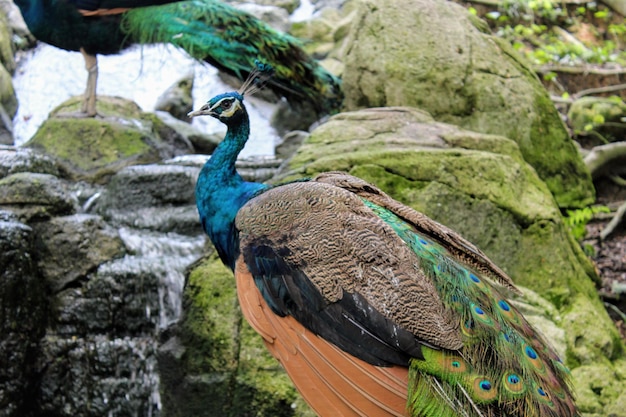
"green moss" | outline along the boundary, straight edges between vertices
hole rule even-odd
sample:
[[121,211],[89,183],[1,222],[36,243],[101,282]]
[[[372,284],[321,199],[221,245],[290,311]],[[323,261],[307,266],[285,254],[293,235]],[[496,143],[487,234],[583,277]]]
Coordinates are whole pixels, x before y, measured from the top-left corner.
[[596,298],[588,298],[581,294],[577,294],[571,298],[568,308],[563,311],[563,326],[567,331],[568,360],[575,361],[570,365],[586,365],[605,362],[623,357],[624,349],[619,333],[607,314],[598,314],[603,308],[601,302]]
[[87,171],[108,165],[120,159],[143,153],[150,149],[143,132],[113,123],[109,123],[96,119],[73,119],[47,119],[30,142],[29,146],[41,149],[47,153],[65,161],[71,161],[74,166],[83,171]]
[[[533,140],[533,146],[524,151],[526,159],[534,166],[538,173],[542,177],[553,194],[560,208],[581,208],[593,204],[595,200],[595,191],[589,170],[582,161],[582,157],[577,150],[574,143],[563,130],[563,122],[556,116],[551,118],[535,119],[531,126],[531,136]],[[543,90],[535,93],[534,110],[540,115],[548,112],[555,113],[554,105]]]
[[78,112],[82,101],[78,98],[70,99],[55,109],[33,137],[25,146],[36,148],[56,158],[63,170],[64,174],[74,180],[84,180],[92,182],[105,182],[111,174],[128,165],[156,162],[162,159],[164,147],[163,134],[163,124],[156,116],[142,113],[135,103],[120,98],[99,96],[98,105],[99,118],[62,117],[58,114]]
[[604,363],[585,365],[578,367],[572,371],[572,378],[576,388],[577,400],[577,405],[583,413],[592,413],[603,416],[620,417],[626,416],[626,392],[624,389],[625,379],[620,376],[618,368],[612,364],[605,362]]
[[195,373],[232,372],[236,371],[236,362],[239,348],[236,343],[237,334],[242,320],[241,314],[236,304],[236,293],[234,279],[231,271],[220,262],[217,256],[213,255],[202,263],[190,273],[185,290],[183,303],[185,313],[180,325],[182,342],[187,348],[185,355],[185,367]]

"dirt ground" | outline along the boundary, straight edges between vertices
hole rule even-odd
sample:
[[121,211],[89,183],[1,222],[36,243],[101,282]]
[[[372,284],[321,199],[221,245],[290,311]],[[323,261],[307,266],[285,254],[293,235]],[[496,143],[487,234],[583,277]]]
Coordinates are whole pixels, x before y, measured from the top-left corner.
[[[587,226],[587,235],[583,243],[593,245],[595,253],[592,257],[599,271],[602,281],[602,285],[598,290],[610,314],[623,337],[626,341],[626,226],[623,222],[605,242],[600,242],[599,236],[601,232],[611,219],[592,220]],[[597,203],[608,206],[614,209],[626,200],[626,189],[619,187],[607,180],[601,180],[596,183],[597,197]]]

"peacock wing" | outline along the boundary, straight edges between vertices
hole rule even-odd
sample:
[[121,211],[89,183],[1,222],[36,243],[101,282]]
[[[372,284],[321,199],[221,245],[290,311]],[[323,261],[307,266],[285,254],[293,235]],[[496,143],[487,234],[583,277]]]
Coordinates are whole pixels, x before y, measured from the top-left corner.
[[479,249],[473,244],[451,229],[408,207],[396,201],[381,190],[365,181],[342,172],[327,172],[316,176],[315,181],[331,184],[350,191],[393,213],[415,229],[415,231],[445,247],[451,256],[461,263],[470,266],[479,272],[487,275],[512,291],[519,293],[510,277],[495,264]]
[[422,357],[421,346],[443,346],[448,349],[459,349],[462,345],[458,322],[443,306],[430,280],[421,278],[415,255],[382,220],[353,193],[331,185],[315,182],[298,182],[271,189],[254,198],[239,211],[236,220],[241,254],[235,266],[238,294],[242,310],[248,321],[263,337],[271,353],[279,359],[305,399],[321,415],[406,416],[408,366],[412,357]]
[[364,204],[361,198],[350,191],[320,182],[311,181],[292,183],[271,189],[254,198],[241,209],[236,218],[236,227],[239,233],[241,255],[263,297],[274,313],[280,316],[292,316],[310,330],[355,356],[375,365],[399,364],[407,367],[410,357],[421,357],[421,346],[425,344],[438,348],[459,349],[462,345],[458,318],[445,307],[431,279],[425,278],[415,254],[382,219]]

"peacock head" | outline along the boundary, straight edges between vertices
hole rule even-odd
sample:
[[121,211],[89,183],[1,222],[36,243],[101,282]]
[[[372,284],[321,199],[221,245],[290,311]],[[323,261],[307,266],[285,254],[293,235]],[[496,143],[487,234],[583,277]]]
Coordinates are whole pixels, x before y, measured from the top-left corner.
[[199,109],[188,114],[188,117],[192,117],[204,115],[208,115],[213,117],[228,125],[240,121],[242,116],[247,112],[243,103],[243,95],[238,92],[228,92],[216,96],[211,99]]
[[257,60],[255,63],[256,67],[251,71],[246,80],[238,91],[225,93],[215,96],[199,109],[188,113],[188,117],[192,117],[204,115],[208,115],[216,118],[227,125],[238,123],[247,113],[243,103],[244,95],[251,95],[260,90],[263,86],[270,78],[274,71],[272,67]]

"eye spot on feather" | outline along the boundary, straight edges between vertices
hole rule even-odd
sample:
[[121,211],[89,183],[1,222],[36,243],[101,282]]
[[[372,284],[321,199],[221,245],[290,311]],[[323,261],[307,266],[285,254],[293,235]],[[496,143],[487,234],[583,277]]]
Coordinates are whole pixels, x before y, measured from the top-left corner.
[[484,376],[479,376],[472,381],[471,387],[476,399],[480,402],[491,402],[496,398],[498,394],[497,390],[492,381]]
[[479,306],[475,306],[474,309],[475,312],[479,315],[483,315],[485,314],[483,310]]
[[531,347],[530,346],[526,346],[525,351],[526,355],[531,359],[537,359],[537,354],[535,350]]
[[419,240],[419,244],[420,243],[423,245],[429,245],[429,242],[421,238],[417,239]]
[[509,310],[510,312],[511,308],[509,304],[504,300],[500,300],[498,303],[499,307],[503,310],[508,312]]
[[471,273],[470,272],[469,276],[472,281],[476,283],[480,283],[481,282],[480,280],[475,274]]
[[547,393],[540,387],[538,389],[537,387],[537,392],[540,396],[545,397],[547,397]]
[[518,374],[513,373],[509,373],[504,375],[503,383],[502,385],[506,390],[512,394],[518,395],[524,393],[526,389],[525,385],[522,379]]
[[454,374],[458,374],[463,373],[468,370],[468,365],[463,359],[459,357],[454,355],[450,356],[451,355],[444,355],[440,361],[441,365],[441,369]]
[[489,391],[492,389],[492,385],[490,381],[486,380],[484,380],[479,383],[479,387],[484,391]]

